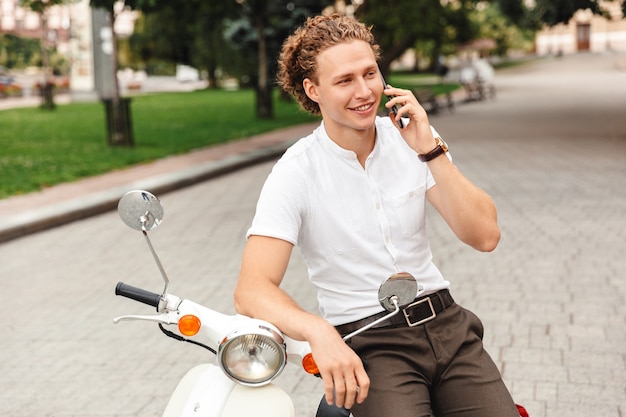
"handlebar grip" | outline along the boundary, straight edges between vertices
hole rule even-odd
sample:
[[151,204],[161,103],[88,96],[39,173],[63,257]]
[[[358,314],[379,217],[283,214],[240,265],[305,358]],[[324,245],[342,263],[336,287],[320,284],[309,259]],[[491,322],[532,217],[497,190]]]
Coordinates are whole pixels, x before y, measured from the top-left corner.
[[158,308],[161,297],[161,295],[126,284],[122,282],[118,282],[115,289],[115,294],[121,296],[132,299],[139,302]]

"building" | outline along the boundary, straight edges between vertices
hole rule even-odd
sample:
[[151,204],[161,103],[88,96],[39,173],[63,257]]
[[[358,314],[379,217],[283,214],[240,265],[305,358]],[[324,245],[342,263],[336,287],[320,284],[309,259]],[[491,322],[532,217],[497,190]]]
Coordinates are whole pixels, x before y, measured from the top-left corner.
[[[19,6],[19,0],[0,0],[0,33],[9,33],[21,37],[42,39],[43,25],[39,14]],[[60,53],[67,53],[70,36],[70,16],[69,7],[65,6],[52,6],[47,15],[47,32],[46,39],[53,45],[57,46]]]
[[[102,55],[111,55],[111,43],[110,26],[107,22],[109,17],[105,11],[92,9],[89,4],[89,0],[76,0],[63,5],[51,6],[44,16],[19,6],[19,0],[0,0],[0,34],[9,33],[21,37],[43,39],[59,53],[65,56],[71,64],[69,74],[57,79],[70,87],[73,100],[96,100],[97,81],[102,78],[97,74],[103,72]],[[122,9],[124,4],[120,2],[114,30],[119,37],[129,36],[133,32],[134,23],[138,16],[137,12]],[[40,84],[43,73],[38,68],[29,68],[28,70],[14,71],[24,95],[30,94],[30,86]]]
[[[82,0],[77,2],[72,2],[66,5],[57,5],[49,8],[46,18],[47,34],[45,38],[60,54],[71,55],[72,32],[74,24],[83,22],[91,18],[91,14],[88,0]],[[7,33],[22,37],[42,39],[43,26],[40,14],[19,6],[20,0],[0,0],[0,34]],[[132,34],[137,13],[126,11],[120,14],[116,21],[115,31],[119,36],[126,36]]]
[[585,51],[594,52],[600,52],[613,51],[626,52],[626,20],[622,14],[620,2],[600,1],[601,5],[611,18],[595,15],[589,10],[578,10],[568,24],[561,24],[543,30],[537,33],[535,45],[537,54],[541,56],[552,54],[568,54]]

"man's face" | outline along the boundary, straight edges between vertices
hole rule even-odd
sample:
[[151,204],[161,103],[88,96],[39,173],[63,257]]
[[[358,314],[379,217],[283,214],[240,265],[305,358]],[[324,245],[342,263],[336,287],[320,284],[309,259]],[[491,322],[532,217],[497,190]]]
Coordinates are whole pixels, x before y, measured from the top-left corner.
[[317,83],[305,80],[305,90],[311,99],[318,103],[326,125],[333,124],[341,128],[350,128],[360,130],[372,128],[381,98],[383,87],[375,57],[370,45],[365,41],[356,40],[348,43],[339,44],[331,47],[320,53],[317,58]]

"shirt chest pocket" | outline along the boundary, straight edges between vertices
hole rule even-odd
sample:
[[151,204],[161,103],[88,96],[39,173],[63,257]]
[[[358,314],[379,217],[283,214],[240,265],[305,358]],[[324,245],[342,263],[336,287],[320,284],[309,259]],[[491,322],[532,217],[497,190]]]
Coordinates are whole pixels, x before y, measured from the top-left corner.
[[389,223],[392,229],[392,233],[399,232],[406,237],[412,236],[424,229],[425,189],[424,185],[398,194],[390,198],[389,210],[391,210],[389,218]]

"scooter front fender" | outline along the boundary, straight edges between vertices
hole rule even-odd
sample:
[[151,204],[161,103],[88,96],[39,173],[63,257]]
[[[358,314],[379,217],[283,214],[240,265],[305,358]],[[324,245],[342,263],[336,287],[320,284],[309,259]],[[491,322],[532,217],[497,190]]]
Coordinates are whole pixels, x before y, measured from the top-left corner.
[[271,384],[261,387],[248,387],[238,384],[226,376],[220,368],[211,364],[201,364],[188,371],[178,384],[167,405],[163,417],[240,417],[253,414],[257,417],[295,417],[293,403],[287,394],[281,389]]

